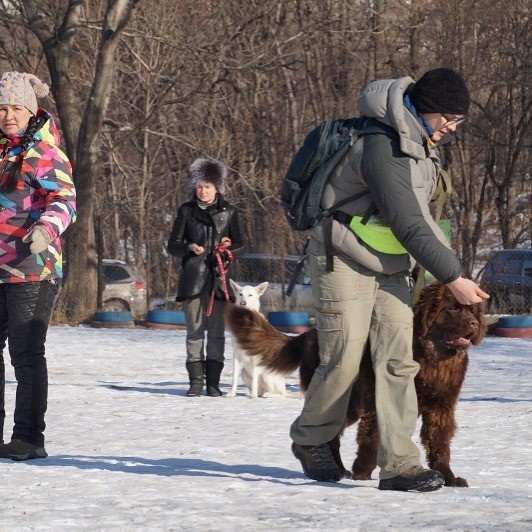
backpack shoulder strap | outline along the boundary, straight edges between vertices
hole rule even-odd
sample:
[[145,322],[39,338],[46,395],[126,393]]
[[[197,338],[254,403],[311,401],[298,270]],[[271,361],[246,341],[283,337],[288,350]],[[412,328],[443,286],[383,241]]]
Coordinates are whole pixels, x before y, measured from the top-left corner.
[[[443,209],[444,204],[448,195],[450,195],[452,191],[451,173],[440,168],[439,172],[437,189],[434,196],[436,199],[436,206],[434,220],[437,224],[439,223]],[[418,273],[417,281],[415,286],[412,300],[412,304],[414,304],[418,301],[423,284],[426,270],[423,266],[421,266]]]
[[[324,236],[326,252],[326,271],[333,271],[332,244],[332,220],[331,215],[333,215],[344,205],[359,198],[369,194],[369,191],[363,191],[353,195],[349,196],[338,202],[326,210],[326,225],[324,228]],[[397,138],[398,134],[395,129],[372,118],[366,118],[363,125],[360,129],[356,130],[356,127],[351,128],[356,131],[353,136],[359,137],[377,134],[381,135],[385,135],[391,138]],[[371,215],[375,213],[377,209],[372,202],[364,218],[364,223],[366,223]]]
[[399,134],[393,127],[383,123],[374,118],[367,118],[363,127],[358,131],[358,136],[363,136],[375,134],[382,134],[387,136],[391,138],[395,138],[399,137]]
[[[362,128],[357,131],[356,137],[378,134],[385,135],[391,138],[397,137],[398,133],[393,128],[374,119],[367,118]],[[370,192],[364,191],[351,196],[349,196],[341,200],[326,210],[328,216],[332,215],[337,210],[348,203],[366,195]],[[376,211],[373,208],[371,215]]]

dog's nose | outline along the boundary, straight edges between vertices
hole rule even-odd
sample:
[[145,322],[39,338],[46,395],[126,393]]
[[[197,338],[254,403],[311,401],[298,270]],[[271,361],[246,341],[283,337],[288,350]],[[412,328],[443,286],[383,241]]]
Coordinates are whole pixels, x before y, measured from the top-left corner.
[[467,320],[468,326],[468,328],[472,335],[477,334],[480,328],[480,324],[478,320],[474,318]]
[[243,306],[246,306],[248,304],[244,301],[243,300],[240,304]]

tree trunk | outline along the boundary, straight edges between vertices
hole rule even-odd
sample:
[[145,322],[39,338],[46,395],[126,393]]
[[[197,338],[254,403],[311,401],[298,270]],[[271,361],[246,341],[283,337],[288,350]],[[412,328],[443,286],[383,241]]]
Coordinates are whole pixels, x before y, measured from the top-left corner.
[[[118,0],[114,2],[109,2],[102,30],[95,71],[91,90],[79,131],[74,172],[74,178],[77,194],[78,222],[67,231],[66,238],[68,254],[67,272],[61,296],[56,307],[56,314],[64,317],[68,323],[78,323],[89,320],[96,309],[97,299],[97,257],[94,224],[94,207],[96,182],[102,171],[100,155],[100,133],[112,90],[113,72],[115,65],[115,54],[119,34],[129,19],[137,0]],[[79,283],[80,276],[84,279],[84,283]]]

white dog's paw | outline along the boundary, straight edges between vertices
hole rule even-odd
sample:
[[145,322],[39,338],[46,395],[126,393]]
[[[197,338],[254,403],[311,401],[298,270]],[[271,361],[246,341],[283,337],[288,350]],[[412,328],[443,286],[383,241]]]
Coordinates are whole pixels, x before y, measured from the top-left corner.
[[286,395],[283,393],[265,392],[264,392],[262,396],[264,398],[272,398],[279,397],[283,397]]
[[236,391],[230,390],[232,391],[229,391],[226,395],[226,397],[228,397],[232,398],[236,396]]
[[304,394],[301,392],[297,392],[287,391],[284,395],[285,397],[290,398],[298,399],[302,399],[304,398]]

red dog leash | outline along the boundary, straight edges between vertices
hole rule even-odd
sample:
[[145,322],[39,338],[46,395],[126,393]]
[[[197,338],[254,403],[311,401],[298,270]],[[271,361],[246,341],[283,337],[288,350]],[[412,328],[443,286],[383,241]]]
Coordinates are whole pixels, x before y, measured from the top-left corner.
[[[215,274],[220,277],[223,291],[226,301],[230,301],[230,298],[227,286],[227,280],[226,275],[228,272],[228,268],[233,260],[233,256],[231,252],[228,248],[229,244],[226,242],[222,241],[216,248],[213,254],[216,261]],[[210,299],[208,307],[205,313],[207,317],[211,315],[214,301],[215,291],[214,286],[211,292]],[[224,259],[224,254],[225,256],[225,262]]]

